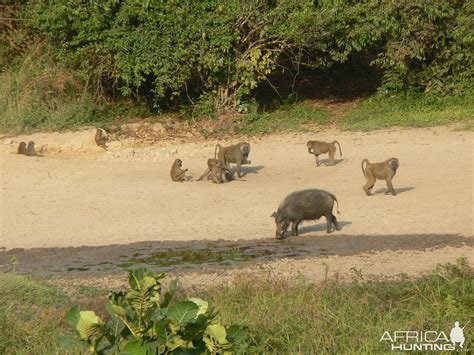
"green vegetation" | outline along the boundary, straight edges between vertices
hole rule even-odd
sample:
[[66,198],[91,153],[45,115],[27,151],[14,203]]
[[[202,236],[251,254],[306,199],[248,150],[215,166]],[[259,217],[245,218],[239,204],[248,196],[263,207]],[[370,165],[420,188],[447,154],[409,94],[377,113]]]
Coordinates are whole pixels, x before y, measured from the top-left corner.
[[394,126],[407,127],[423,127],[449,124],[457,122],[465,123],[464,129],[472,130],[474,119],[474,95],[469,96],[449,97],[441,97],[421,95],[409,95],[405,96],[388,97],[376,96],[365,101],[343,119],[342,126],[347,129],[366,130],[370,130]]
[[[455,264],[449,264],[439,267],[429,275],[413,280],[402,277],[400,281],[364,280],[361,272],[355,269],[353,281],[348,283],[330,280],[317,284],[305,282],[303,278],[295,280],[286,280],[273,277],[258,279],[243,276],[233,286],[223,286],[192,291],[192,295],[210,300],[210,304],[218,310],[224,323],[237,323],[247,327],[256,351],[270,353],[383,353],[388,349],[379,340],[385,330],[441,330],[448,332],[456,319],[463,325],[474,318],[474,269],[461,259]],[[70,334],[70,329],[62,320],[71,303],[62,291],[26,277],[0,273],[0,341],[0,353],[62,353],[66,350],[59,342],[59,337]],[[92,306],[102,320],[110,319],[104,311],[106,296],[97,296],[99,302]],[[472,337],[468,335],[465,347],[472,349],[474,345]],[[124,293],[114,294],[124,302]],[[88,303],[83,308],[90,309],[92,304]],[[191,291],[181,291],[190,296]]]
[[65,307],[68,301],[66,294],[57,288],[45,284],[26,277],[0,273],[0,354],[10,354],[19,352],[37,354],[48,354],[53,349],[60,349],[58,335],[65,332],[61,325]]
[[[354,279],[352,283],[346,284],[331,280],[318,284],[310,284],[302,280],[279,280],[272,277],[258,281],[251,277],[242,278],[235,286],[224,286],[209,290],[201,295],[212,300],[225,319],[247,326],[257,345],[257,351],[261,353],[348,354],[379,354],[389,352],[386,344],[378,342],[385,330],[442,330],[448,333],[456,320],[465,324],[474,317],[474,270],[461,259],[456,265],[450,264],[440,267],[429,275],[413,281],[405,278],[400,281],[363,281],[359,270],[354,270]],[[474,344],[472,335],[467,341],[465,348],[472,348]]]
[[[208,302],[197,298],[191,298],[187,301],[171,302],[176,288],[176,281],[171,283],[169,291],[164,294],[160,280],[164,277],[163,273],[156,275],[144,268],[129,272],[129,291],[121,292],[110,292],[107,310],[112,319],[106,323],[93,311],[81,311],[78,306],[73,307],[66,315],[66,319],[72,328],[76,330],[78,337],[86,344],[89,351],[94,354],[118,353],[135,354],[151,354],[177,352],[204,353],[243,352],[248,349],[248,336],[246,330],[238,325],[224,326],[220,323],[218,313],[209,307]],[[77,344],[73,338],[62,336],[63,344],[71,345],[72,349],[77,348]]]
[[302,126],[311,124],[318,125],[326,125],[329,121],[329,114],[326,110],[312,106],[307,102],[301,102],[301,103],[285,106],[271,112],[251,112],[245,117],[241,125],[237,130],[238,133],[250,135],[264,133],[269,133],[277,131],[292,130],[300,130]]
[[[183,119],[217,116],[222,113],[246,113],[241,133],[271,132],[277,128],[288,129],[309,121],[297,106],[286,115],[283,108],[272,113],[258,114],[265,105],[259,100],[258,91],[273,92],[273,97],[282,104],[290,97],[306,98],[298,89],[320,77],[325,77],[330,88],[335,86],[332,74],[342,73],[349,80],[355,72],[377,86],[381,98],[415,92],[429,99],[415,102],[428,104],[432,97],[461,96],[472,88],[472,48],[474,41],[470,25],[474,10],[471,0],[412,1],[368,0],[353,2],[333,0],[271,1],[261,0],[246,2],[238,0],[171,1],[155,0],[147,1],[5,0],[2,8],[4,19],[0,33],[0,131],[17,132],[35,129],[63,129],[87,124],[106,125],[138,111],[150,116],[168,112],[183,112]],[[421,115],[419,125],[450,121]],[[379,116],[378,107],[368,102],[360,110]],[[324,125],[327,121],[322,113],[315,112],[311,120]],[[424,107],[416,105],[409,121],[416,121]],[[465,115],[453,108],[453,121]],[[387,126],[400,119],[390,117]]]

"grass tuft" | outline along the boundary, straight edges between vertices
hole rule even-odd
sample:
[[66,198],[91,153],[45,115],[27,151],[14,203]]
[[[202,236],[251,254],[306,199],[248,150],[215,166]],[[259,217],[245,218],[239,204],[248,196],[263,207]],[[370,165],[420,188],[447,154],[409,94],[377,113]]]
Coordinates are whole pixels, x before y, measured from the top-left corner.
[[342,128],[346,129],[366,131],[395,126],[406,127],[426,127],[451,124],[457,122],[463,123],[466,130],[472,130],[474,119],[474,95],[470,94],[457,97],[438,97],[426,95],[412,95],[392,97],[387,97],[375,96],[363,102],[355,109],[344,117],[342,124]]
[[260,112],[254,111],[246,115],[242,123],[238,129],[238,133],[247,135],[251,135],[283,131],[300,130],[302,126],[310,124],[319,125],[325,125],[329,123],[329,115],[327,111],[321,108],[315,107],[307,102],[300,102],[289,106],[285,106],[270,112]]

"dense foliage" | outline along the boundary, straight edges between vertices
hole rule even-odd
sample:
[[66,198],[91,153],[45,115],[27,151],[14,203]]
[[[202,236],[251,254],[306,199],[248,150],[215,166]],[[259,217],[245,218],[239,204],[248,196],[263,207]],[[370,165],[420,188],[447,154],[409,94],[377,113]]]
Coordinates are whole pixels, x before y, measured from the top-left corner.
[[[186,301],[171,302],[175,290],[176,282],[172,283],[169,291],[164,294],[160,280],[165,274],[156,275],[145,269],[139,269],[129,272],[129,281],[130,291],[110,292],[107,310],[112,318],[109,322],[105,322],[93,311],[81,311],[78,306],[73,307],[67,314],[66,319],[75,330],[82,341],[87,344],[89,352],[95,354],[141,354],[176,353],[198,354],[205,353],[241,353],[248,349],[248,336],[245,329],[237,325],[225,327],[220,323],[218,313],[211,309],[206,301],[196,298],[192,298]],[[75,346],[75,341],[65,335],[62,342],[67,346]]]
[[0,37],[4,55],[22,54],[31,47],[24,43],[42,43],[57,63],[61,63],[79,78],[90,93],[105,97],[120,94],[131,97],[151,99],[156,107],[167,107],[185,102],[200,104],[203,111],[231,109],[241,111],[255,89],[264,82],[277,90],[272,78],[282,73],[297,81],[299,73],[309,68],[327,70],[339,63],[348,63],[355,57],[377,69],[382,78],[382,91],[389,93],[416,91],[440,93],[457,93],[465,89],[472,79],[472,53],[474,36],[472,30],[473,6],[471,0],[424,0],[402,1],[380,0],[351,1],[331,0],[255,0],[249,1],[193,0],[105,0],[101,1],[87,0],[21,0],[26,5],[16,12],[28,20],[15,24],[16,29]]

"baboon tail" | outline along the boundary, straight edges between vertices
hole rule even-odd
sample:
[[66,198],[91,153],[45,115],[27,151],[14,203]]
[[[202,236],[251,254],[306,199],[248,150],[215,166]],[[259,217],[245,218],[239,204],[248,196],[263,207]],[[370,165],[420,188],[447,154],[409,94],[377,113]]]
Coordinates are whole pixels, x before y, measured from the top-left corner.
[[369,163],[368,159],[364,159],[361,163],[361,165],[362,171],[365,177],[365,172],[364,163],[370,164]]
[[333,143],[333,144],[337,144],[339,148],[340,156],[341,158],[342,156],[342,152],[341,147],[338,141],[334,140]]

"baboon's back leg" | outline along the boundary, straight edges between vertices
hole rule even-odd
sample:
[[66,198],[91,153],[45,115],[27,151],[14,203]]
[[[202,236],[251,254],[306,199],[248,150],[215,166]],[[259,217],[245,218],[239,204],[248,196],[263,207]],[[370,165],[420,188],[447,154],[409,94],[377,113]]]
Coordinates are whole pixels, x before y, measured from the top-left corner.
[[366,176],[367,181],[365,185],[362,187],[364,191],[365,191],[367,195],[371,195],[371,190],[375,184],[376,178],[372,176]]
[[395,196],[396,194],[396,193],[392,184],[391,180],[392,180],[391,178],[387,178],[386,181],[387,187],[387,191],[385,192],[386,194],[390,193]]

